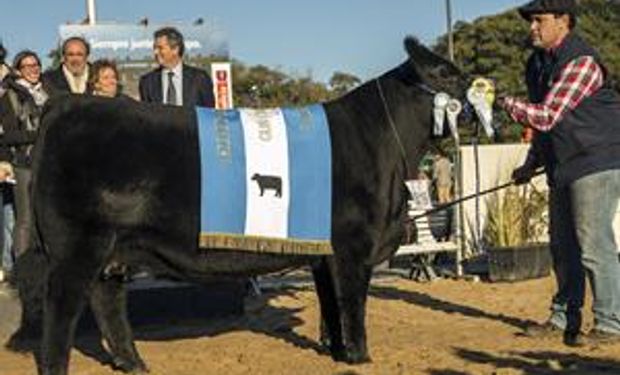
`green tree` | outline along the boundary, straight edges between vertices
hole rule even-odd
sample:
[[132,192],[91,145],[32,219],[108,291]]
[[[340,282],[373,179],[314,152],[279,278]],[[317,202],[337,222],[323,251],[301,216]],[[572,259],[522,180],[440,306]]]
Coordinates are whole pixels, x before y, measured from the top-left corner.
[[332,76],[329,81],[329,85],[332,91],[336,95],[343,95],[351,90],[360,84],[361,80],[356,76],[348,73],[340,72],[335,72]]
[[261,65],[249,66],[235,60],[233,64],[233,72],[235,105],[239,107],[255,107],[259,108],[289,106],[301,106],[329,100],[335,96],[324,84],[316,82],[309,77],[292,77],[278,70]]
[[50,69],[55,69],[59,67],[61,63],[62,55],[61,47],[59,46],[57,47],[52,49],[48,52],[47,57],[51,59],[51,64]]

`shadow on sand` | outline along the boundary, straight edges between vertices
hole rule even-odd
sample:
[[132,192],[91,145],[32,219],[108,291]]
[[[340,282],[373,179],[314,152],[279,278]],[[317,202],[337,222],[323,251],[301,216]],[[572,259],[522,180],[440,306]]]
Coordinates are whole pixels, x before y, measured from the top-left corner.
[[384,285],[373,285],[370,290],[369,295],[380,299],[395,300],[399,300],[419,306],[428,308],[432,310],[448,313],[460,314],[469,317],[498,321],[522,329],[533,321],[518,318],[496,313],[490,313],[480,309],[439,299],[427,294],[414,291],[406,291],[396,288]]
[[[298,289],[292,288],[267,292],[259,296],[250,297],[246,299],[246,313],[241,315],[222,317],[213,317],[186,319],[177,319],[171,315],[159,320],[158,324],[138,325],[132,325],[135,339],[141,341],[166,341],[204,337],[213,337],[221,334],[239,331],[247,331],[267,335],[284,341],[302,349],[310,349],[323,354],[328,354],[317,340],[296,333],[293,329],[305,323],[297,316],[304,308],[295,308],[275,307],[269,304],[269,300],[285,296],[293,296]],[[77,336],[74,346],[84,355],[106,365],[112,365],[110,356],[103,347],[101,337],[98,330],[90,329]]]
[[[620,373],[620,361],[604,358],[599,358],[569,353],[563,353],[551,351],[537,351],[511,352],[500,355],[481,351],[475,351],[457,348],[455,353],[460,357],[470,362],[491,365],[498,369],[502,369],[507,372],[516,371],[520,374],[530,375],[549,374],[590,375],[607,375]],[[467,373],[449,369],[431,369],[428,373],[432,375],[466,375]]]
[[[297,316],[304,308],[273,307],[269,301],[281,297],[294,296],[301,288],[288,287],[287,288],[264,292],[260,296],[245,297],[245,313],[238,313],[234,315],[218,316],[208,313],[201,315],[199,311],[188,316],[187,306],[176,305],[172,303],[165,311],[142,309],[135,311],[131,317],[133,333],[136,340],[149,341],[166,341],[204,337],[213,337],[221,334],[238,331],[249,331],[270,336],[284,341],[302,349],[310,349],[322,354],[327,354],[316,338],[310,338],[296,333],[293,329],[305,323]],[[111,357],[102,345],[102,338],[89,311],[83,314],[75,339],[74,347],[84,355],[105,365],[112,366],[112,361]],[[28,349],[33,352],[37,364],[41,364],[38,349],[39,337],[35,337],[27,343]],[[156,290],[151,293],[150,298],[159,298]],[[136,315],[150,314],[148,320]],[[175,308],[178,308],[178,314],[175,314]],[[140,301],[147,304],[149,301]],[[13,303],[18,303],[15,298]]]

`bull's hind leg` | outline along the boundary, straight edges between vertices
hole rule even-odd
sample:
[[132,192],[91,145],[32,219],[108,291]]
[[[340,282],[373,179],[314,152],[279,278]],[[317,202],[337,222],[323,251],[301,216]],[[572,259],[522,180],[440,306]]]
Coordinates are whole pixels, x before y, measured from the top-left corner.
[[105,260],[111,250],[112,241],[109,237],[99,236],[89,236],[85,234],[74,234],[74,238],[65,238],[61,243],[49,244],[50,253],[55,256],[50,269],[44,303],[43,334],[40,362],[40,374],[45,375],[66,375],[76,326],[94,281],[101,270]]
[[311,268],[312,270],[321,311],[320,331],[320,338],[321,344],[328,348],[332,356],[336,360],[344,360],[344,345],[342,337],[342,327],[340,317],[340,312],[336,296],[334,283],[328,260],[325,258]]
[[128,320],[127,309],[127,293],[123,282],[117,278],[112,278],[105,280],[97,280],[94,285],[91,295],[91,306],[101,332],[111,352],[114,368],[127,372],[131,372],[136,374],[148,372],[145,364],[139,355],[134,343],[132,330]]
[[336,258],[336,268],[334,277],[340,310],[342,325],[343,338],[345,347],[345,354],[344,361],[352,364],[368,362],[370,359],[367,348],[365,320],[367,295],[372,271],[372,267],[364,265],[362,261],[354,261],[350,259],[340,259]]
[[6,345],[9,350],[16,351],[31,351],[35,349],[41,337],[41,332],[43,311],[43,305],[45,278],[48,262],[43,253],[37,249],[29,249],[16,260],[13,273],[14,277],[12,281],[18,289],[21,306],[21,318],[20,325],[17,331],[13,333]]

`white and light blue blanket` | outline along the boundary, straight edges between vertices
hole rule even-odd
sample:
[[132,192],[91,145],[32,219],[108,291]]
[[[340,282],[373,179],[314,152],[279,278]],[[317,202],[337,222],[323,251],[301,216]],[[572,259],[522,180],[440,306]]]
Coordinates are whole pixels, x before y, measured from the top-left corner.
[[201,248],[235,249],[283,254],[331,254],[331,201],[332,195],[331,146],[325,113],[321,104],[308,107],[259,110],[248,109],[234,110],[217,110],[197,108],[201,165],[201,223],[199,243]]

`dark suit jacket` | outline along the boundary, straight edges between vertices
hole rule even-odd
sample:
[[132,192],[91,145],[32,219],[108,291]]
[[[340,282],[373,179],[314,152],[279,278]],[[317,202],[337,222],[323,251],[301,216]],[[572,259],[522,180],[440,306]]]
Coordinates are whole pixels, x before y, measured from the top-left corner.
[[[183,64],[183,106],[191,106],[214,107],[215,104],[213,92],[213,84],[211,79],[205,71]],[[139,90],[141,101],[147,102],[162,103],[164,96],[162,90],[162,68],[160,67],[142,76],[139,83]]]
[[64,74],[61,66],[56,69],[44,72],[41,79],[45,88],[47,93],[51,96],[55,96],[59,94],[71,92],[69,84]]

